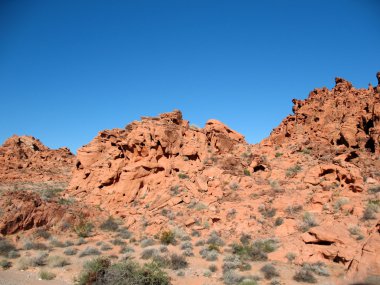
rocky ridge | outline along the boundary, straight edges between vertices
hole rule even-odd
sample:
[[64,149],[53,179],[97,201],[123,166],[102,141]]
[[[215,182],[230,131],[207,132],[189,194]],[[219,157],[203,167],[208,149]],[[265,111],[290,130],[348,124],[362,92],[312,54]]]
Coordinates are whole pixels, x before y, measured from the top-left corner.
[[[74,165],[71,181],[63,196],[67,199],[73,198],[81,205],[90,205],[107,214],[120,218],[129,229],[142,235],[154,235],[166,230],[201,231],[203,235],[215,230],[226,240],[235,241],[244,233],[256,238],[275,238],[279,248],[268,256],[271,261],[286,262],[288,252],[295,254],[294,264],[321,261],[345,267],[347,279],[380,274],[380,264],[378,258],[380,233],[378,215],[379,210],[380,168],[380,73],[378,73],[379,86],[366,89],[356,89],[346,80],[337,77],[335,86],[331,91],[326,88],[313,90],[305,100],[294,100],[293,115],[288,116],[261,144],[249,145],[242,136],[219,121],[211,120],[201,129],[190,125],[179,111],[162,114],[157,117],[145,117],[120,129],[102,131],[90,143],[79,149],[75,163],[73,156],[63,149],[64,165]],[[21,160],[25,152],[8,145],[18,145],[16,137],[11,144],[6,143],[0,151],[0,158],[7,157],[1,165],[7,169],[5,181],[16,180],[24,167],[31,173],[42,171],[42,167],[17,166],[17,159]],[[33,144],[21,143],[35,152]],[[41,174],[41,180],[49,179],[49,174]],[[60,168],[59,159],[53,159]],[[67,179],[57,176],[50,179]]]

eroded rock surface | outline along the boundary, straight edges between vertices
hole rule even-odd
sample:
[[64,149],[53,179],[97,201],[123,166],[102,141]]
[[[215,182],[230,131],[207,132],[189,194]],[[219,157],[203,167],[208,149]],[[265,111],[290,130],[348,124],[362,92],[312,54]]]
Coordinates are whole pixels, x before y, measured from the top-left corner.
[[0,183],[8,183],[24,181],[25,182],[34,182],[57,181],[68,182],[71,177],[71,170],[75,157],[68,148],[62,148],[55,150],[50,149],[44,145],[36,138],[29,136],[18,136],[14,135],[5,141],[3,145],[0,148]]

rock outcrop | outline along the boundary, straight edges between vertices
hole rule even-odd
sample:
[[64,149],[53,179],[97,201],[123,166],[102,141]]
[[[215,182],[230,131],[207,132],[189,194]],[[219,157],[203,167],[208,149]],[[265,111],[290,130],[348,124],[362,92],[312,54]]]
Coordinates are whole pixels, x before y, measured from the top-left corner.
[[79,212],[84,217],[89,215],[88,209],[83,210],[76,207],[70,207],[67,205],[62,205],[55,201],[48,201],[44,200],[36,193],[24,191],[10,191],[3,194],[0,200],[0,207],[1,211],[0,218],[0,234],[7,235],[42,227],[47,229],[54,228],[56,232],[61,232],[63,230],[70,230],[75,224],[79,222]]
[[32,183],[41,184],[40,186],[45,183],[50,184],[59,183],[65,186],[71,178],[71,171],[74,164],[75,156],[66,148],[62,148],[55,150],[50,149],[44,145],[36,138],[29,136],[18,136],[14,135],[5,141],[0,148],[0,185],[8,185],[13,186],[25,183]]
[[162,114],[158,117],[143,117],[141,121],[131,123],[124,129],[118,129],[102,131],[92,142],[78,150],[76,165],[69,188],[68,194],[108,209],[115,214],[129,216],[130,208],[126,207],[134,203],[143,203],[153,210],[162,208],[166,205],[177,204],[204,196],[211,202],[216,200],[222,194],[213,179],[223,173],[231,173],[238,172],[243,175],[243,166],[240,160],[240,155],[248,145],[245,141],[243,136],[232,130],[217,120],[209,120],[203,130],[190,126],[188,121],[183,120],[180,110],[169,113]]
[[343,152],[348,149],[354,150],[358,149],[378,155],[380,154],[380,94],[376,92],[376,88],[360,89],[354,88],[351,83],[341,78],[335,78],[336,85],[331,91],[326,88],[316,89],[311,92],[306,100],[299,100],[293,99],[294,104],[293,109],[294,114],[287,117],[278,127],[274,129],[270,136],[265,142],[270,142],[274,145],[280,145],[286,143],[290,143],[301,146],[311,147],[322,156],[330,153]]

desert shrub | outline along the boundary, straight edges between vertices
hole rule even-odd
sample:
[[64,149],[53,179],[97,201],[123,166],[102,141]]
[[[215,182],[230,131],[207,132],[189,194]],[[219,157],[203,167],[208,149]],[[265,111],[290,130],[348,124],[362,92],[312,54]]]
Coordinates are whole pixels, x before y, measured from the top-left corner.
[[8,241],[8,240],[0,238],[0,256],[8,257],[9,252],[14,251],[16,250],[15,246]]
[[205,270],[203,274],[204,277],[211,277],[212,273],[210,270]]
[[119,228],[118,232],[117,237],[123,239],[130,239],[132,237],[132,233],[126,228],[122,227],[124,228]]
[[31,265],[31,260],[30,258],[22,257],[18,260],[17,268],[20,270],[24,270],[28,269]]
[[7,257],[13,259],[20,257],[20,253],[16,250],[12,250],[8,253]]
[[275,226],[279,226],[283,224],[284,220],[282,217],[277,217],[274,223]]
[[305,212],[302,219],[302,223],[299,225],[299,229],[303,232],[305,232],[309,230],[312,227],[318,226],[318,224],[315,218],[312,213],[306,212]]
[[292,205],[287,207],[285,210],[285,212],[289,215],[293,215],[297,214],[303,210],[303,206],[301,205],[295,204],[297,205]]
[[79,255],[79,257],[83,257],[93,255],[99,255],[102,253],[97,249],[92,247],[88,247],[82,251]]
[[342,206],[349,203],[349,199],[345,197],[342,197],[335,201],[335,202],[333,206],[333,207],[336,212],[341,210]]
[[362,240],[364,237],[359,227],[357,226],[353,226],[348,229],[349,233],[353,236],[358,240]]
[[225,244],[224,242],[218,233],[214,231],[212,231],[206,242],[207,244],[211,245],[211,244],[219,246],[223,246]]
[[285,175],[286,173],[286,177],[291,177],[289,178],[293,177],[302,170],[302,167],[298,164],[294,166],[287,169]]
[[267,254],[276,250],[277,248],[277,241],[273,239],[265,239],[261,240],[257,240],[250,244],[239,244],[235,243],[231,245],[233,254],[239,255],[242,260],[263,261],[267,261]]
[[195,246],[201,246],[205,245],[205,241],[203,240],[197,240],[199,241],[195,242]]
[[243,244],[248,244],[251,240],[252,239],[251,235],[243,233],[240,237],[240,242]]
[[188,249],[193,249],[192,243],[188,241],[184,241],[186,242],[181,243],[180,247],[182,251],[183,250]]
[[69,260],[67,258],[60,256],[50,256],[47,261],[48,265],[52,267],[63,267],[70,264]]
[[184,235],[180,237],[180,240],[183,241],[191,241],[192,240],[191,236],[187,235]]
[[293,277],[294,280],[298,282],[313,283],[317,283],[317,279],[316,279],[311,271],[304,268],[302,268],[298,271],[297,271]]
[[188,248],[184,250],[182,254],[185,256],[191,257],[189,256],[194,256],[193,250],[190,248]]
[[47,259],[49,255],[47,252],[39,252],[37,255],[31,258],[30,259],[30,266],[34,266],[35,267],[39,266],[43,266],[47,264]]
[[323,276],[328,276],[330,275],[327,267],[325,263],[321,262],[317,262],[313,263],[304,263],[302,266],[304,269],[312,272],[318,275]]
[[219,269],[218,268],[215,264],[211,264],[209,267],[209,269],[211,272],[215,272]]
[[118,238],[114,238],[116,239],[111,240],[111,243],[116,246],[125,246],[126,244],[126,242]]
[[374,201],[369,201],[363,213],[363,220],[367,220],[376,219],[377,215],[378,210],[379,212],[379,207],[378,203],[376,203],[378,200]]
[[284,154],[280,152],[276,152],[275,155],[276,158],[280,157]]
[[142,285],[170,285],[170,280],[168,276],[156,263],[152,262],[141,266],[138,264],[131,261],[124,261],[117,263],[111,265],[110,261],[108,259],[94,260],[91,264],[86,264],[81,274],[75,283],[78,285],[96,284],[119,285],[125,284]]
[[76,245],[82,245],[87,243],[87,241],[82,237],[80,237],[76,243]]
[[74,226],[74,228],[73,228],[75,232],[78,236],[83,238],[88,237],[89,237],[91,233],[93,228],[93,224],[88,222],[86,222],[83,220],[81,220],[78,225]]
[[58,203],[61,205],[70,205],[74,204],[75,200],[75,199],[71,197],[67,199],[62,197],[59,197],[58,199]]
[[83,267],[82,271],[79,276],[75,281],[75,284],[80,285],[98,284],[102,284],[103,283],[99,282],[104,275],[107,269],[110,267],[111,263],[109,259],[105,257],[99,257],[97,258],[92,260],[85,263]]
[[140,246],[143,248],[154,245],[155,243],[156,242],[152,239],[150,238],[146,238],[142,240],[141,239]]
[[380,192],[380,185],[376,185],[378,186],[373,186],[368,189],[368,193],[371,194],[375,194]]
[[34,237],[37,238],[42,238],[46,240],[50,238],[51,236],[51,234],[47,231],[43,229],[37,229],[34,234]]
[[261,213],[263,217],[268,218],[274,217],[276,214],[276,209],[274,208],[268,207],[268,208],[264,206],[259,208],[259,212]]
[[194,237],[200,237],[201,235],[202,234],[198,231],[193,229],[191,233],[191,236]]
[[50,238],[49,244],[53,247],[63,248],[67,246],[66,245],[65,243],[60,241],[55,238],[51,237],[53,238]]
[[144,259],[149,259],[159,254],[159,251],[157,249],[153,248],[147,248],[143,250],[141,254],[141,258]]
[[170,244],[175,245],[176,243],[176,236],[174,232],[170,230],[162,232],[160,238],[160,242],[165,245],[169,245]]
[[69,248],[65,249],[63,253],[66,255],[71,256],[76,255],[78,251],[76,248]]
[[204,204],[200,202],[199,202],[195,204],[194,207],[195,210],[200,211],[208,208],[207,207],[205,204]]
[[65,189],[61,189],[55,188],[57,189],[45,189],[40,192],[40,195],[41,199],[48,201],[49,201],[57,197],[59,193],[63,191]]
[[7,260],[1,260],[0,263],[0,267],[5,270],[10,268],[11,266],[12,268],[12,262],[11,262]]
[[122,254],[131,253],[135,252],[135,251],[132,247],[128,246],[123,246],[120,250],[119,252]]
[[263,272],[265,279],[269,279],[268,280],[279,276],[279,274],[276,268],[271,264],[266,264],[259,270],[262,272]]
[[24,242],[23,247],[24,250],[47,250],[48,248],[44,243],[34,242],[28,240]]
[[180,193],[180,189],[179,185],[174,185],[176,186],[172,186],[170,189],[170,194],[173,196],[175,196],[179,194]]
[[105,251],[111,250],[113,247],[108,244],[103,244],[100,249],[100,250]]
[[230,188],[230,189],[235,191],[239,189],[240,186],[239,185],[237,182],[232,182],[232,184],[231,182],[229,186]]
[[233,270],[228,270],[223,272],[223,278],[224,284],[229,285],[241,284],[240,283],[242,280],[243,282],[244,277],[240,275]]
[[252,268],[250,264],[246,262],[242,262],[240,266],[238,267],[240,271],[247,271],[252,269],[250,268]]
[[190,177],[188,175],[183,173],[179,173],[178,176],[180,179],[187,179]]
[[118,224],[112,216],[111,216],[100,225],[100,229],[106,231],[110,231],[114,232],[118,230],[119,226]]
[[186,268],[188,265],[188,263],[185,256],[176,254],[172,254],[170,257],[170,265],[171,269],[176,270]]
[[208,261],[216,261],[218,258],[219,254],[217,250],[208,248],[203,248],[200,252],[201,257]]
[[160,252],[163,253],[168,252],[168,247],[165,245],[161,245],[159,249]]
[[296,254],[292,252],[288,252],[285,257],[286,257],[289,263],[293,262],[296,257]]
[[268,284],[271,285],[281,285],[281,282],[278,280],[270,280],[272,281]]
[[227,255],[223,260],[224,262],[222,267],[223,271],[224,272],[235,269],[239,268],[242,264],[242,262],[239,256],[235,255]]
[[56,274],[55,273],[44,270],[41,270],[38,275],[40,279],[45,280],[53,280],[56,276]]
[[244,175],[249,176],[251,176],[251,172],[247,169],[244,169]]

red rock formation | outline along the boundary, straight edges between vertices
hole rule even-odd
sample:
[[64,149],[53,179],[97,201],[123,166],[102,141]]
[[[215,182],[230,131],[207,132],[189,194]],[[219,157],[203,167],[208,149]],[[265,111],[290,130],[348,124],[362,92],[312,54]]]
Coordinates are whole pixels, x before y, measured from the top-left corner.
[[[209,190],[208,200],[216,199],[215,186],[209,182],[214,175],[224,172],[239,170],[243,173],[239,157],[239,153],[247,146],[243,136],[230,129],[218,121],[214,120],[207,121],[205,129],[199,129],[189,126],[189,122],[183,119],[180,111],[175,111],[152,118],[143,117],[141,122],[133,122],[124,129],[118,129],[102,131],[91,143],[78,150],[77,160],[68,194],[82,199],[93,204],[101,205],[115,213],[126,216],[130,210],[125,206],[144,198],[144,204],[149,204],[151,210],[159,209],[170,203],[178,204],[199,197]],[[171,192],[172,187],[183,188],[181,195],[177,197],[172,197]]]
[[18,182],[23,181],[32,182],[55,181],[59,181],[68,182],[71,177],[71,170],[75,157],[68,148],[61,148],[56,150],[52,150],[43,145],[39,140],[29,136],[18,136],[14,135],[7,140],[5,142],[0,148],[0,183]]
[[61,205],[54,201],[43,201],[37,193],[22,191],[4,192],[0,200],[0,207],[1,211],[0,220],[0,234],[7,235],[16,233],[23,231],[41,227],[49,228],[54,227],[58,231],[64,229],[64,223],[70,225],[70,229],[78,220],[78,212],[85,213],[79,210],[75,211],[76,207],[71,207],[70,211],[68,211],[68,206]]
[[316,89],[311,92],[306,100],[293,100],[294,105],[293,110],[294,114],[287,117],[278,127],[274,129],[270,136],[264,143],[270,142],[276,145],[287,143],[292,143],[301,146],[311,147],[322,155],[329,153],[342,152],[348,149],[354,150],[359,149],[364,150],[371,153],[380,154],[380,94],[375,92],[374,88],[362,89],[356,89],[347,81],[341,78],[335,78],[336,85],[331,91],[326,88]]

